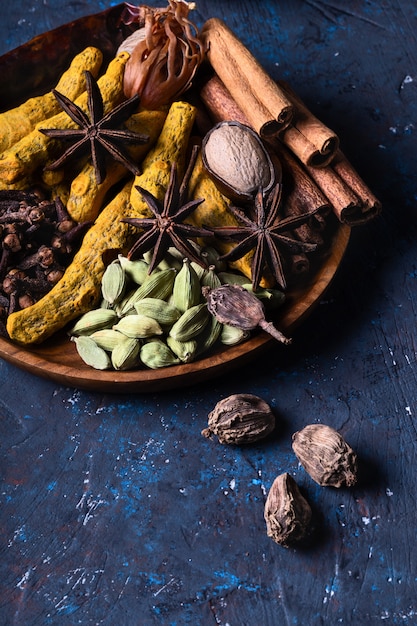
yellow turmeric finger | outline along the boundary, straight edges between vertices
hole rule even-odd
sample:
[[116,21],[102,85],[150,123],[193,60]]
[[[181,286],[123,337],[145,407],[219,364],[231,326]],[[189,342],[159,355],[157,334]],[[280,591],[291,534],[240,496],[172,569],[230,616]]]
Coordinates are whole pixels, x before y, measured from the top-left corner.
[[[127,171],[123,164],[116,162],[109,168],[106,176],[102,183],[98,184],[96,178],[95,170],[91,162],[87,162],[81,171],[72,181],[67,206],[68,213],[76,222],[95,221],[102,207],[104,199],[109,190],[126,175]],[[155,143],[160,133],[167,114],[166,109],[151,111],[144,110],[132,116],[125,124],[126,128],[134,132],[141,133],[148,136],[149,140],[144,144],[140,144],[129,147],[128,151],[133,161],[140,163]]]
[[[36,124],[60,112],[60,107],[52,91],[29,99],[19,106],[8,110],[0,114],[0,152],[6,150],[33,130]],[[97,76],[102,63],[103,56],[100,50],[94,47],[87,47],[84,51],[75,56],[70,66],[62,75],[56,87],[57,91],[65,95],[72,100],[78,98],[85,89],[84,69],[90,71],[93,76]]]
[[[61,144],[58,140],[50,138],[43,134],[40,129],[54,128],[65,129],[78,127],[63,110],[52,117],[37,124],[35,129],[0,155],[0,180],[6,183],[12,183],[30,174],[39,167],[44,165],[48,160],[53,158],[60,149]],[[123,100],[123,85],[124,67],[129,57],[129,53],[121,53],[114,59],[110,63],[105,74],[98,79],[98,85],[103,97],[105,115]],[[74,103],[87,113],[87,93],[83,92]]]
[[28,178],[25,177],[15,183],[8,184],[4,182],[0,179],[0,190],[26,190],[34,185],[34,183],[33,179],[28,177]]
[[[141,217],[149,211],[146,203],[139,197],[134,207],[130,204],[132,179],[104,208],[84,238],[80,248],[61,280],[54,286],[50,292],[33,305],[10,315],[7,322],[7,330],[11,339],[21,344],[29,344],[42,342],[71,321],[85,312],[97,306],[101,296],[101,281],[105,268],[103,254],[110,249],[126,253],[132,244],[137,233],[136,229],[121,220],[126,217]],[[194,107],[185,103],[175,102],[171,106],[157,143],[144,160],[142,175],[135,177],[135,183],[146,189],[160,199],[164,196],[169,181],[171,164],[174,160],[179,164],[180,170],[184,168],[189,138],[196,111]]]
[[181,176],[185,165],[186,149],[179,149],[179,145],[187,147],[196,115],[196,108],[185,102],[179,101],[172,104],[156,146],[147,156],[143,164],[144,169],[152,169],[153,177],[149,182],[152,188],[143,183],[143,175],[136,176],[131,195],[131,204],[138,214],[137,217],[148,217],[152,214],[135,186],[141,186],[162,200],[170,177],[171,165],[175,161],[177,165],[179,178]]

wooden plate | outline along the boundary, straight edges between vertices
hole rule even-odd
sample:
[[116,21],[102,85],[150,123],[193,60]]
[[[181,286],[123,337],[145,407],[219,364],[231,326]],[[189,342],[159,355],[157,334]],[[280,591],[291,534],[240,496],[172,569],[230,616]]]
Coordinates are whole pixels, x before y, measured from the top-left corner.
[[[155,370],[137,370],[125,372],[103,371],[94,370],[83,363],[66,334],[62,332],[40,345],[24,349],[5,339],[0,338],[0,357],[19,368],[67,386],[94,391],[121,393],[128,392],[154,392],[186,386],[212,378],[255,359],[276,341],[263,332],[256,333],[247,341],[234,347],[220,348],[192,363]],[[37,37],[20,47],[0,57],[0,102],[3,110],[15,106],[28,97],[44,92],[55,84],[57,77],[69,63],[70,59],[87,45],[95,45],[101,49],[108,61],[112,57],[118,45],[130,33],[127,26],[120,32],[117,22],[124,5],[122,4],[101,13],[74,21]],[[329,251],[320,268],[313,274],[309,283],[288,294],[286,304],[273,319],[279,330],[289,334],[302,322],[320,300],[333,279],[343,257],[349,240],[350,230],[347,226],[337,224]],[[14,80],[16,76],[23,77],[18,81]]]

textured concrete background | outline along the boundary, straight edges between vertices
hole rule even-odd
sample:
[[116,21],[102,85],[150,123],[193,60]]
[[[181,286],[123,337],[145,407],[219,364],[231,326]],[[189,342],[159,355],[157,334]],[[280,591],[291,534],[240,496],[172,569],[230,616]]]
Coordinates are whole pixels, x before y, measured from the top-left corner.
[[[409,626],[417,624],[416,461],[417,364],[416,359],[416,237],[417,11],[412,1],[398,0],[260,2],[199,0],[194,17],[199,24],[212,15],[224,18],[274,78],[286,78],[316,114],[339,134],[344,151],[384,205],[382,217],[355,231],[337,279],[320,306],[295,334],[294,343],[285,353],[272,351],[263,359],[225,378],[184,390],[160,394],[115,396],[77,391],[38,379],[0,361],[0,537],[0,624],[5,625],[203,625],[241,626],[402,624]],[[318,488],[299,466],[291,450],[291,434],[308,423],[323,422],[339,429],[361,458],[361,482],[350,491]],[[209,412],[220,398],[236,392],[255,392],[272,405],[279,425],[275,436],[264,444],[242,448],[224,447],[200,437]],[[314,507],[315,530],[307,547],[285,550],[267,538],[263,518],[265,495],[276,475],[290,471]],[[24,0],[2,7],[0,49],[2,53],[55,26],[116,4],[96,1]]]

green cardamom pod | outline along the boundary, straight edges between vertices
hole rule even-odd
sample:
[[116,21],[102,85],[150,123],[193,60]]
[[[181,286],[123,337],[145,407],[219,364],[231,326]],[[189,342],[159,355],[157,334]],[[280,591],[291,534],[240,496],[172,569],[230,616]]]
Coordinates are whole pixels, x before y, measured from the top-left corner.
[[201,252],[201,258],[206,262],[207,266],[214,265],[216,272],[225,271],[227,267],[227,262],[222,259],[220,254],[218,250],[211,246],[205,246]]
[[218,340],[221,334],[222,328],[222,324],[212,315],[211,318],[201,333],[197,337],[197,356],[205,352],[211,348]]
[[172,295],[172,304],[182,313],[201,302],[201,288],[199,278],[195,270],[192,266],[189,260],[185,258],[181,269],[177,274],[174,281]]
[[218,287],[222,284],[220,279],[218,275],[215,270],[215,265],[210,265],[203,275],[201,279],[201,286],[207,286],[214,289],[214,288]]
[[267,290],[271,296],[266,300],[264,302],[265,309],[269,311],[275,310],[283,305],[286,301],[286,297],[284,293],[278,289],[267,289]]
[[122,317],[135,311],[134,306],[138,301],[144,298],[149,297],[159,298],[165,300],[169,298],[172,292],[177,271],[173,268],[161,271],[157,270],[148,275],[141,286],[129,293],[126,299],[122,301],[119,313]]
[[131,260],[126,257],[120,254],[118,258],[120,264],[126,275],[132,282],[138,285],[142,285],[148,275],[149,265],[144,259]]
[[114,307],[107,301],[103,298],[100,303],[100,308],[109,309],[114,309]]
[[172,326],[177,321],[181,315],[181,312],[172,304],[164,300],[157,298],[144,298],[135,303],[135,309],[137,314],[146,316],[155,319],[163,328]]
[[222,284],[238,284],[243,286],[248,283],[248,278],[242,274],[235,273],[222,271],[218,275],[220,279]]
[[285,301],[285,295],[281,290],[275,289],[264,288],[258,287],[254,292],[252,284],[248,283],[242,284],[242,285],[248,292],[253,293],[256,297],[262,301],[264,305],[268,310],[272,310],[277,308],[281,306]]
[[68,333],[73,336],[90,335],[97,330],[105,328],[111,328],[117,321],[118,317],[115,311],[111,309],[100,308],[98,309],[94,309],[83,314]]
[[141,344],[139,340],[134,338],[125,337],[123,341],[119,342],[114,348],[111,354],[111,361],[114,369],[120,371],[130,370],[136,367],[140,364],[139,356],[141,348]]
[[119,331],[128,337],[138,339],[151,337],[157,335],[161,335],[163,332],[158,322],[152,318],[144,315],[132,314],[124,317],[119,320],[118,323],[113,326],[113,330]]
[[[182,263],[184,258],[184,254],[173,246],[172,246],[168,248],[168,253],[176,259],[180,261],[182,265]],[[201,255],[202,248],[197,242],[193,240],[189,240],[188,242],[190,246],[194,251],[196,256],[200,259]]]
[[90,335],[90,338],[94,340],[97,345],[106,351],[111,352],[120,342],[125,340],[127,337],[118,331],[109,328],[99,330]]
[[78,353],[81,359],[88,365],[98,370],[104,370],[111,369],[111,360],[106,351],[99,347],[91,337],[87,336],[79,336],[70,338],[75,344]]
[[102,277],[101,285],[101,289],[104,300],[108,302],[112,305],[119,301],[122,297],[126,288],[127,280],[126,275],[119,262],[117,261],[112,261],[106,268]]
[[177,255],[172,253],[174,249],[173,248],[169,248],[165,255],[164,259],[168,266],[169,267],[174,268],[178,271],[182,268],[183,255],[177,251]]
[[204,328],[211,317],[207,309],[206,302],[193,306],[184,312],[178,320],[174,323],[169,332],[169,335],[180,341],[187,341],[196,337]]
[[220,339],[222,344],[229,346],[237,345],[245,340],[250,337],[250,332],[227,324],[223,324]]
[[197,348],[197,340],[179,341],[168,334],[166,341],[168,346],[175,355],[179,358],[181,362],[186,363],[191,362],[194,358],[196,354]]
[[152,369],[157,369],[174,365],[180,363],[180,359],[176,356],[164,342],[160,340],[153,340],[142,345],[140,352],[140,361],[146,366]]
[[194,262],[196,261],[192,261],[191,260],[190,265],[194,270],[197,275],[198,278],[201,282],[201,280],[204,275],[206,271],[206,267],[204,267],[198,263]]

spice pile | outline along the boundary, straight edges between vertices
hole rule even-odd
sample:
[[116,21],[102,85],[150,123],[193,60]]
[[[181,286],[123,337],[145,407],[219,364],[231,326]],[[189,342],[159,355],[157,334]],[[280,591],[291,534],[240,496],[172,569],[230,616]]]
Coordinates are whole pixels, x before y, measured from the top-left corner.
[[6,337],[6,317],[15,311],[30,306],[45,295],[63,276],[64,272],[88,227],[89,223],[78,224],[72,220],[58,196],[53,202],[33,192],[13,190],[0,190],[0,225],[2,254],[0,260],[0,333]]
[[[41,245],[56,251],[56,242],[63,246],[52,262],[55,273],[46,281],[50,290],[19,291],[28,281],[21,273],[13,284],[13,298],[4,303],[6,331],[11,340],[25,346],[42,342],[68,326],[81,358],[97,369],[165,366],[191,361],[217,342],[226,344],[240,341],[259,326],[284,343],[290,342],[264,316],[274,305],[281,305],[287,292],[309,278],[327,250],[335,224],[360,224],[378,214],[381,206],[342,154],[337,136],[311,114],[288,86],[271,80],[244,46],[220,20],[211,18],[199,33],[188,17],[191,6],[181,0],[170,0],[166,8],[124,6],[119,21],[135,31],[117,50],[106,68],[102,68],[102,51],[90,46],[77,55],[52,92],[31,99],[15,109],[0,114],[0,186],[5,194],[26,194],[27,214],[33,200],[32,187],[41,188],[45,201],[35,205],[65,210],[69,231],[62,236],[62,218],[46,216],[39,228],[30,216],[19,232],[26,237],[52,223],[55,228]],[[27,271],[46,263],[39,251],[21,243],[22,255],[11,261],[9,239],[3,239],[2,277],[10,270]],[[69,243],[85,224],[90,225],[75,254]],[[147,268],[138,285],[132,286],[131,264]],[[172,286],[166,293],[147,291],[150,284],[167,282]],[[216,262],[209,261],[208,250],[215,251]],[[123,347],[113,354],[121,334]],[[90,338],[91,334],[101,333],[99,343]],[[10,207],[5,208],[3,217],[16,211]],[[186,306],[177,304],[193,293]],[[178,346],[175,342],[192,343],[192,347]],[[25,117],[26,125],[15,123]],[[62,256],[66,245],[69,256]]]

